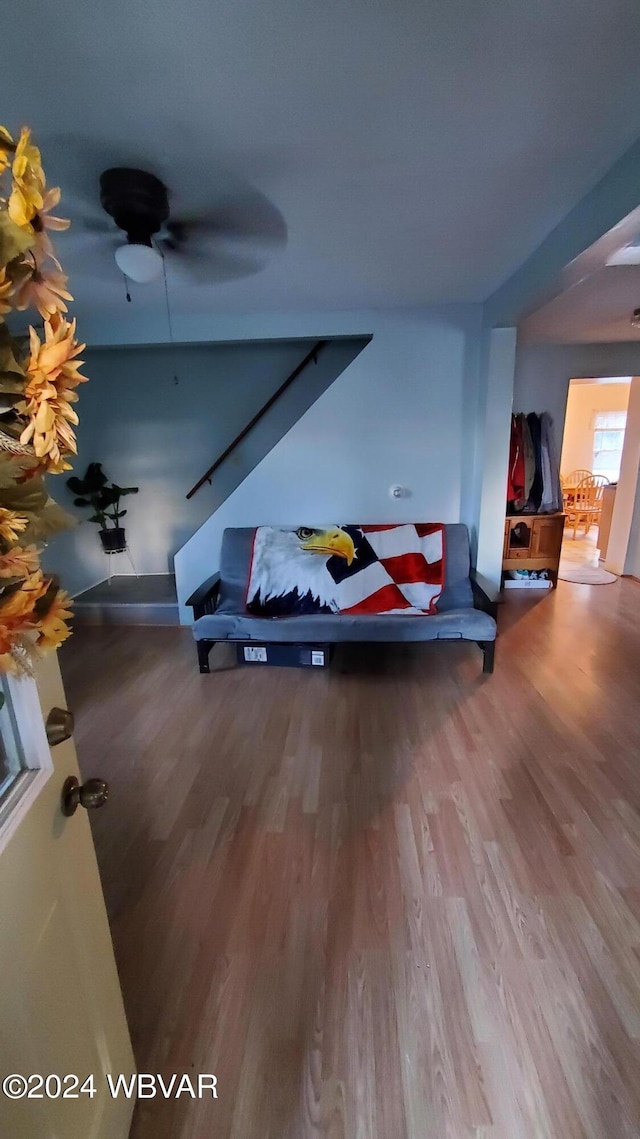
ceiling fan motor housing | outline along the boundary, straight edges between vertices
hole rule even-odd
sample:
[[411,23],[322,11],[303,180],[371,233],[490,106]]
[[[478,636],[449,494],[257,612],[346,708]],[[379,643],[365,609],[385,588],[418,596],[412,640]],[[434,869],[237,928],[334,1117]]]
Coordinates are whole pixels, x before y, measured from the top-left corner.
[[144,171],[125,167],[115,167],[104,171],[100,177],[101,203],[106,212],[112,217],[118,227],[125,232],[129,243],[151,245],[151,237],[160,230],[169,217],[168,193],[166,187],[157,177]]

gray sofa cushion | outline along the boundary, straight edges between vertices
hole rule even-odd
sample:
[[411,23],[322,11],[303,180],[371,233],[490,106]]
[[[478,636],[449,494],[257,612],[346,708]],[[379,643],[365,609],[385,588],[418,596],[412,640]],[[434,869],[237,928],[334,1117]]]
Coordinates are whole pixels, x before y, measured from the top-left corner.
[[224,530],[220,570],[221,578],[219,602],[215,613],[201,617],[194,623],[194,637],[199,640],[249,640],[263,642],[379,642],[447,640],[495,640],[496,624],[490,615],[473,607],[473,596],[469,578],[470,566],[468,531],[464,524],[450,524],[445,526],[445,585],[437,605],[438,613],[432,616],[374,615],[355,616],[318,614],[272,619],[255,617],[246,613],[246,593],[254,532],[254,528],[236,528]]
[[249,615],[217,611],[213,614],[200,617],[194,624],[194,635],[197,640],[237,640],[258,641],[262,643],[305,642],[322,643],[367,641],[374,642],[427,641],[445,639],[495,640],[496,628],[494,619],[485,612],[471,607],[451,610],[431,616],[315,614],[280,618],[260,618]]

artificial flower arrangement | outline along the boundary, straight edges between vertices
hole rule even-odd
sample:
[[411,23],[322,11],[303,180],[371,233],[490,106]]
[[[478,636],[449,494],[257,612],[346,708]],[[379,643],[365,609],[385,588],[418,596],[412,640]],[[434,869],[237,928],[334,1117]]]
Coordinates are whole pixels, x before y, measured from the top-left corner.
[[[44,572],[39,561],[42,545],[55,531],[74,524],[49,495],[44,477],[72,469],[68,459],[77,452],[73,427],[79,422],[74,408],[79,384],[87,380],[79,371],[84,345],[77,343],[75,320],[66,320],[67,302],[72,299],[49,233],[67,229],[70,221],[51,215],[60,200],[60,189],[47,187],[39,150],[33,143],[30,130],[24,127],[16,140],[0,125],[0,671],[30,672],[41,651],[58,647],[69,635],[70,602],[55,578]],[[9,332],[4,318],[11,312],[36,309],[42,321],[23,335]]]

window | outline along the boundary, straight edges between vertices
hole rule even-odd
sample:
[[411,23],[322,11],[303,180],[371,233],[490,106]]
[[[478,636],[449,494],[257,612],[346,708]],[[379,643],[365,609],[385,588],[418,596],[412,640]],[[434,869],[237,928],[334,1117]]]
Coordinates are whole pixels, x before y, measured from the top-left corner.
[[0,849],[1,851],[52,773],[52,762],[35,681],[26,677],[21,679],[6,674],[0,680],[0,696],[4,701],[0,707]]
[[627,412],[623,411],[600,411],[594,413],[594,437],[592,470],[594,474],[600,474],[606,476],[610,481],[615,482],[619,476],[626,424]]
[[4,799],[6,793],[27,766],[25,761],[16,726],[8,688],[2,680],[0,682],[0,801]]

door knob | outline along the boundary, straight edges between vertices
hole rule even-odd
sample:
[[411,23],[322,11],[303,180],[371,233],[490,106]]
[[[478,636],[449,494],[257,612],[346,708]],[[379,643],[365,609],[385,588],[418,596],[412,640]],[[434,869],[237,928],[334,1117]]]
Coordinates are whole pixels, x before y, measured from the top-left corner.
[[72,712],[65,709],[55,707],[50,710],[45,723],[45,728],[48,742],[51,748],[67,740],[72,736],[74,729],[74,716]]
[[104,805],[109,795],[109,787],[106,781],[98,778],[91,778],[81,785],[75,776],[69,776],[63,786],[61,800],[62,813],[68,817],[73,815],[79,806],[89,809],[94,809]]

